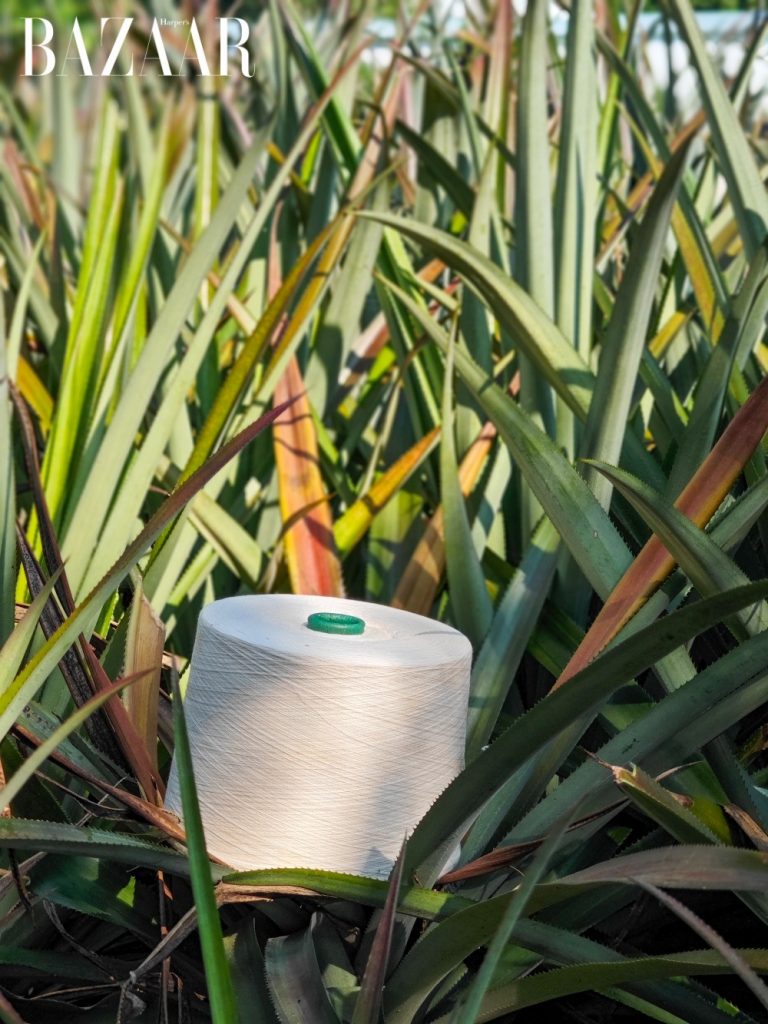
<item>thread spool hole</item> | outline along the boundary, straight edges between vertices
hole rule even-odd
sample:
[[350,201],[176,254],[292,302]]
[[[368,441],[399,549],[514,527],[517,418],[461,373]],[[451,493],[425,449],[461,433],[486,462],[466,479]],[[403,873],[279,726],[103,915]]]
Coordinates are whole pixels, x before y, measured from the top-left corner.
[[319,612],[308,615],[307,626],[314,631],[338,635],[361,635],[365,629],[365,622],[362,618],[346,614],[330,612]]

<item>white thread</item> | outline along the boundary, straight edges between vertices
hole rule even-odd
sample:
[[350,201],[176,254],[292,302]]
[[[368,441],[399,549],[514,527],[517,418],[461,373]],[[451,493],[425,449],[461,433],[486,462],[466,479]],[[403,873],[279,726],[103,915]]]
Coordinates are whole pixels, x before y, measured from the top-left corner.
[[[225,599],[206,606],[199,619],[184,707],[208,851],[238,869],[309,867],[381,877],[387,877],[404,837],[463,766],[471,655],[469,640],[451,627],[411,613],[359,601],[288,595],[263,595]],[[305,624],[310,613],[325,611],[354,615],[365,619],[365,633],[351,636],[314,632]],[[170,776],[165,806],[181,815],[181,803],[175,762]]]

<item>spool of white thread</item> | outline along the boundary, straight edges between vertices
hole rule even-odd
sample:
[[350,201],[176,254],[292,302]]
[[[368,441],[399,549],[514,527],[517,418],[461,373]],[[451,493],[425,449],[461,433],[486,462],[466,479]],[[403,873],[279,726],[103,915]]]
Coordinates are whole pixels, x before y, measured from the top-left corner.
[[[404,838],[463,766],[472,646],[462,634],[445,624],[408,612],[358,601],[291,595],[229,597],[206,606],[199,619],[184,706],[201,811],[209,852],[238,869],[309,867],[385,878],[389,873]],[[366,624],[360,636],[316,632],[307,625],[309,615],[325,612],[358,617]],[[175,762],[169,777],[166,806],[181,816],[181,803]]]

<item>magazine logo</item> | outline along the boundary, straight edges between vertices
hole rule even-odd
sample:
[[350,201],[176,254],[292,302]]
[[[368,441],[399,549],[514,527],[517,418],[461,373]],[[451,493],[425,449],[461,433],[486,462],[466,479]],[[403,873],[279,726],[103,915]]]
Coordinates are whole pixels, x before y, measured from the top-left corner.
[[[134,18],[101,17],[100,22],[100,48],[106,55],[103,67],[97,74],[101,77],[143,75],[149,72],[171,77],[183,77],[189,63],[197,75],[204,77],[229,75],[230,60],[239,61],[240,74],[251,79],[250,57],[245,44],[249,35],[249,25],[243,18],[231,17],[217,18],[219,32],[218,63],[213,69],[204,48],[196,20],[153,19],[146,48],[134,71],[134,54],[125,46]],[[58,45],[52,21],[42,17],[24,17],[24,77],[39,77],[55,73],[60,76],[73,73],[88,77],[94,76],[93,65],[87,50],[79,21],[76,17],[63,47]],[[184,49],[176,70],[172,68],[161,30],[164,26],[175,31],[186,28],[187,32]],[[117,61],[126,53],[127,69]]]

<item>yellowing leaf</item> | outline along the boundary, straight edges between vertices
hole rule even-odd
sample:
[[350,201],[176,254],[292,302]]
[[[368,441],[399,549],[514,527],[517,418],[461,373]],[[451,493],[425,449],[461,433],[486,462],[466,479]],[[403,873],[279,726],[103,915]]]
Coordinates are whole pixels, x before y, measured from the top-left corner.
[[22,354],[18,359],[17,378],[17,388],[37,416],[43,433],[47,434],[50,428],[53,411],[53,401],[45,386],[32,366]]
[[386,470],[364,495],[357,500],[336,522],[334,532],[339,551],[344,555],[355,546],[367,531],[374,517],[421,464],[436,444],[440,433],[440,428],[436,427],[418,441],[391,466]]
[[[428,616],[445,568],[444,522],[442,506],[439,506],[429,521],[402,576],[392,601],[392,606]],[[489,454],[496,434],[496,429],[489,421],[464,455],[459,468],[459,484],[465,499],[471,493]]]
[[165,628],[141,589],[137,589],[134,596],[129,622],[124,669],[125,677],[142,673],[142,679],[124,691],[123,700],[128,714],[140,738],[144,741],[153,768],[157,771],[156,747],[159,692],[165,637]]

